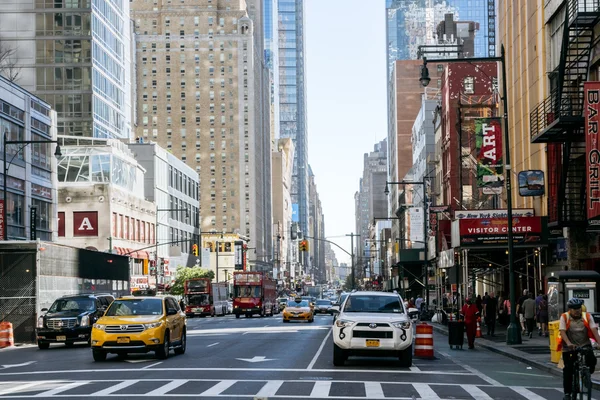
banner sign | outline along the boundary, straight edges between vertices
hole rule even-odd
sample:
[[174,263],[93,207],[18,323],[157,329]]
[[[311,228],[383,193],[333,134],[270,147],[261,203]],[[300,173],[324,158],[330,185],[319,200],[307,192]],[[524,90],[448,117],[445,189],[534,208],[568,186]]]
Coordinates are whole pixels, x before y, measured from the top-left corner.
[[502,189],[504,183],[503,168],[502,133],[500,118],[477,118],[474,120],[475,128],[477,167],[477,186],[483,189],[483,194],[498,194]]
[[518,176],[519,190],[519,194],[524,197],[531,196],[544,196],[544,172],[540,170],[527,170],[519,172]]
[[[508,242],[508,222],[507,218],[483,218],[479,219],[463,219],[459,221],[460,227],[460,243],[461,247],[467,247],[487,245],[506,245]],[[541,217],[513,217],[513,239],[515,244],[535,244],[543,241],[543,226]]]
[[31,207],[30,210],[30,240],[34,242],[37,238],[37,208],[35,207]]
[[424,235],[424,217],[423,208],[414,207],[409,209],[410,233],[409,238],[411,242],[421,244],[425,241]]
[[[507,218],[508,214],[506,209],[499,209],[495,210],[455,210],[455,219],[468,219],[491,218]],[[513,209],[512,212],[513,217],[531,217],[535,216],[534,209]]]
[[0,198],[0,240],[6,240],[5,235],[4,237],[5,219],[5,213],[4,200]]
[[595,224],[590,221],[590,225],[600,225],[600,213],[600,145],[598,141],[600,102],[600,82],[584,82],[584,109],[585,125],[586,147],[586,168],[587,200],[586,208],[588,220],[594,220]]
[[237,270],[242,270],[244,269],[243,260],[243,248],[244,242],[242,241],[235,241],[234,246],[234,269]]

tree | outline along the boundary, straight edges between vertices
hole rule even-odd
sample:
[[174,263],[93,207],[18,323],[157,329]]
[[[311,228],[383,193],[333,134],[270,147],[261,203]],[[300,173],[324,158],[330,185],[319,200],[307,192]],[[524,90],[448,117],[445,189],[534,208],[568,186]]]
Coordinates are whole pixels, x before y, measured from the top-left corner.
[[18,65],[18,60],[16,56],[16,49],[8,45],[4,42],[0,40],[0,75],[4,76],[7,79],[12,82],[16,80],[20,73],[21,69]]
[[178,266],[176,270],[175,280],[169,292],[170,294],[177,295],[183,295],[184,291],[184,282],[189,279],[198,278],[205,278],[214,279],[214,272],[210,270],[198,267],[193,267],[191,268],[183,266]]
[[352,289],[352,276],[350,275],[348,275],[344,284],[343,287],[345,291],[351,291]]

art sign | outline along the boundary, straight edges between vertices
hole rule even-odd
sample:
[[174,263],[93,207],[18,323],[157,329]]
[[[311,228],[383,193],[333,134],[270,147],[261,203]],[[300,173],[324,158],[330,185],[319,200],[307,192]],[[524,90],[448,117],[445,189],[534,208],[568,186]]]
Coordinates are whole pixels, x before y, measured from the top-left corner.
[[483,194],[500,194],[504,185],[503,166],[502,135],[501,122],[501,118],[475,118],[475,125],[476,152],[477,162],[477,186],[483,189]]

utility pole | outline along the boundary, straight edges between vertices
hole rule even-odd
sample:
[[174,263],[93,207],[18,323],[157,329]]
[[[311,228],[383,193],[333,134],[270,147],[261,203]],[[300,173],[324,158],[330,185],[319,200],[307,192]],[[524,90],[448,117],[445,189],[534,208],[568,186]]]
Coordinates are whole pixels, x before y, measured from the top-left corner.
[[352,291],[355,287],[355,265],[354,246],[354,242],[353,238],[356,237],[361,237],[359,236],[361,235],[352,233],[350,234],[346,234],[346,236],[350,236],[351,238],[351,289]]

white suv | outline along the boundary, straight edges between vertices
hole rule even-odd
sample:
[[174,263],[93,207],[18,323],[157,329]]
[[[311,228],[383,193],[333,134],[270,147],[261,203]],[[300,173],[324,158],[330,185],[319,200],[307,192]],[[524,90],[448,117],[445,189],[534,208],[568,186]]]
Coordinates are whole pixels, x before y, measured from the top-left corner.
[[335,366],[343,366],[349,355],[373,357],[371,356],[399,357],[402,367],[410,367],[412,363],[412,343],[413,337],[411,320],[404,307],[402,298],[397,293],[363,291],[351,293],[342,304],[340,309],[334,306],[334,310],[339,311],[333,327],[333,362]]

